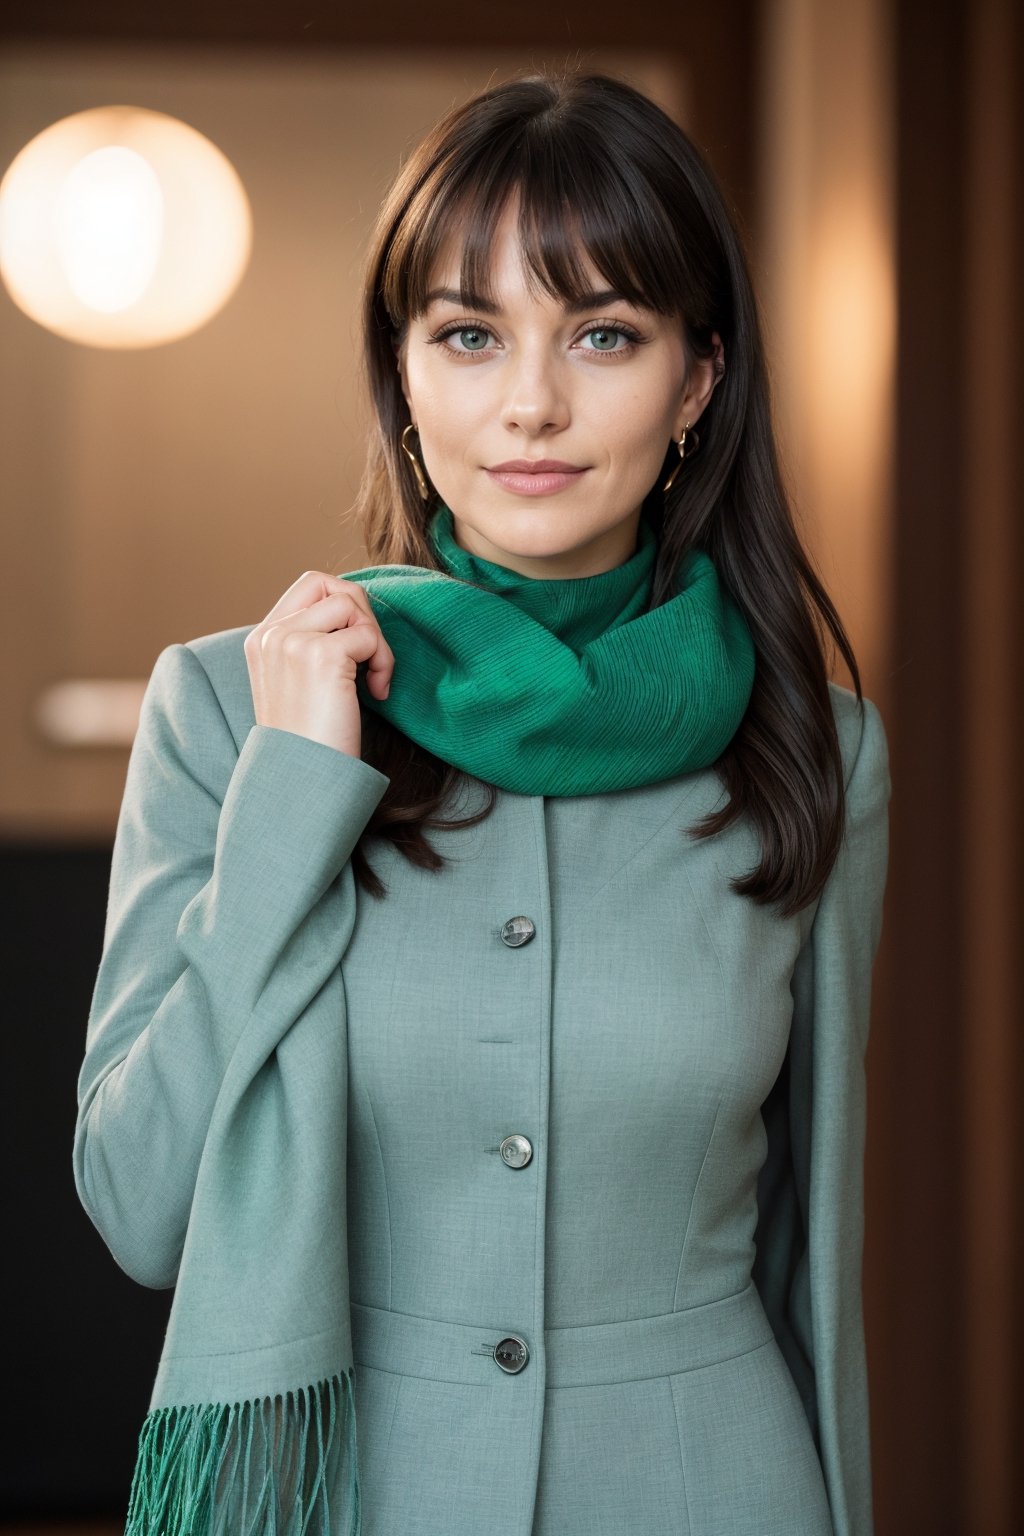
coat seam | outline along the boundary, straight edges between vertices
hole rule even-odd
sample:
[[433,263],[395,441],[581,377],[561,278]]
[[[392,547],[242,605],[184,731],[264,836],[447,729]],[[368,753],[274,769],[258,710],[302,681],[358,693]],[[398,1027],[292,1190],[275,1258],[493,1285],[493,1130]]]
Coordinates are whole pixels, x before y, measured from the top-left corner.
[[688,1536],[692,1536],[693,1526],[689,1503],[688,1490],[688,1480],[686,1460],[673,1380],[669,1375],[668,1380],[669,1393],[673,1408],[673,1413],[676,1426],[680,1469],[687,1523],[687,1530]]
[[387,1216],[389,1277],[388,1278],[388,1308],[390,1311],[393,1298],[392,1292],[393,1276],[393,1236],[390,1209],[390,1200],[386,1170],[381,1143],[372,1102],[372,1097],[368,1091],[365,1096],[373,1129],[381,1170]]
[[684,1230],[677,1270],[677,1276],[673,1300],[673,1311],[687,1310],[676,1307],[678,1299],[691,1222],[701,1182],[715,1133],[723,1100],[719,1097],[703,1158],[694,1184]]

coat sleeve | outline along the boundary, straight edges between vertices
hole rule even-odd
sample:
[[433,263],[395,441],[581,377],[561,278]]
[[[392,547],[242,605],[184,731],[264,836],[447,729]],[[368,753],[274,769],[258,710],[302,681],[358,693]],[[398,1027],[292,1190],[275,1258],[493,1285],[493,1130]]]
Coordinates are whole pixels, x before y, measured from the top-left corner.
[[754,1276],[777,1338],[800,1393],[823,1468],[835,1536],[870,1536],[873,1529],[866,1356],[862,1301],[866,1104],[865,1055],[869,1031],[872,969],[880,937],[888,860],[888,806],[891,794],[887,740],[878,707],[865,698],[862,726],[846,783],[847,815],[844,842],[823,891],[792,975],[793,1012],[789,1047],[782,1071],[762,1109],[769,1149],[758,1184],[759,1212]]
[[[72,1167],[79,1198],[118,1263],[137,1283],[167,1289],[176,1282],[204,1142],[226,1067],[281,957],[296,948],[305,918],[344,866],[390,781],[365,761],[284,729],[253,724],[239,751],[207,672],[189,645],[172,644],[156,660],[145,693],[115,834],[102,953],[94,986],[78,1085]],[[311,997],[327,978],[319,972],[331,959],[303,956],[303,984]]]

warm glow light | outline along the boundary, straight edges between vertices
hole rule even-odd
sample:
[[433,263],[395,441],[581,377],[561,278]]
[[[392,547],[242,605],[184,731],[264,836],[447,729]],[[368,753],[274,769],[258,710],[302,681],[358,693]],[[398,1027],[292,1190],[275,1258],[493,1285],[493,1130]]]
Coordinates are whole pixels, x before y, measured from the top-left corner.
[[836,476],[846,484],[856,478],[865,454],[879,445],[888,412],[888,390],[894,363],[895,313],[891,259],[871,188],[862,196],[852,187],[843,196],[830,199],[814,214],[809,231],[811,241],[809,281],[806,295],[809,351],[807,360],[812,382],[812,403],[822,451]]
[[101,746],[130,747],[136,734],[146,683],[146,678],[134,679],[70,679],[47,686],[36,699],[33,712],[35,724],[41,735],[51,744],[70,747]]
[[173,340],[197,330],[224,306],[245,273],[252,245],[252,216],[244,187],[230,162],[212,142],[180,120],[146,109],[120,106],[88,110],[57,121],[29,142],[14,159],[0,183],[0,277],[17,306],[33,320],[67,339],[107,348],[139,348]]
[[149,163],[134,151],[112,146],[87,155],[67,177],[55,209],[55,228],[63,264],[74,294],[89,308],[106,313],[121,312],[140,302],[151,283],[158,264],[164,223],[164,205],[159,180]]

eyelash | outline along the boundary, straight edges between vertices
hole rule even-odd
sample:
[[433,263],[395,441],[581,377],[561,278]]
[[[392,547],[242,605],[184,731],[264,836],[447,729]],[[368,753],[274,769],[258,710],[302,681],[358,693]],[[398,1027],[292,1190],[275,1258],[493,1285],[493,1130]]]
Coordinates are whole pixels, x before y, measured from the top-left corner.
[[[589,335],[596,331],[603,331],[620,334],[627,340],[628,345],[609,352],[603,352],[596,349],[583,349],[598,357],[622,357],[632,354],[645,339],[635,329],[620,320],[606,323],[599,322],[578,333],[580,337]],[[487,348],[475,350],[457,349],[445,345],[448,337],[463,331],[477,331],[493,335],[489,327],[473,321],[450,323],[430,335],[427,344],[442,344],[452,357],[471,358],[485,356],[491,349]]]

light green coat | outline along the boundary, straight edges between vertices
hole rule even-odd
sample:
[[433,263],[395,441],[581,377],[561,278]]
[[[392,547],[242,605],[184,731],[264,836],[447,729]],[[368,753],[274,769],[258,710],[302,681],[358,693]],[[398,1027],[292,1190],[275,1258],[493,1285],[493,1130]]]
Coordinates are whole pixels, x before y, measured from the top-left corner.
[[[121,1267],[145,1286],[174,1286],[206,1131],[225,1067],[225,1041],[271,978],[277,999],[305,989],[318,958],[289,937],[310,894],[337,877],[348,1062],[347,1106],[337,1109],[337,1134],[347,1139],[348,1254],[362,1533],[378,1536],[871,1536],[867,1385],[861,1297],[866,1036],[887,866],[890,783],[885,733],[877,707],[831,684],[848,788],[848,838],[820,902],[788,921],[729,890],[759,851],[748,823],[701,843],[682,831],[725,798],[710,769],[638,790],[560,800],[501,792],[493,815],[472,829],[432,834],[450,863],[439,875],[410,867],[388,842],[372,839],[369,855],[390,891],[379,903],[356,888],[347,859],[388,784],[370,765],[293,733],[255,725],[240,628],[166,648],[155,665],[129,770],[114,856],[107,925],[79,1085],[73,1169],[81,1200]],[[514,1374],[500,1368],[494,1347],[508,1338],[526,1345],[527,1362]],[[483,788],[471,779],[452,812],[474,805]],[[507,921],[520,916],[533,937],[515,946]],[[187,950],[178,923],[191,902]]]

